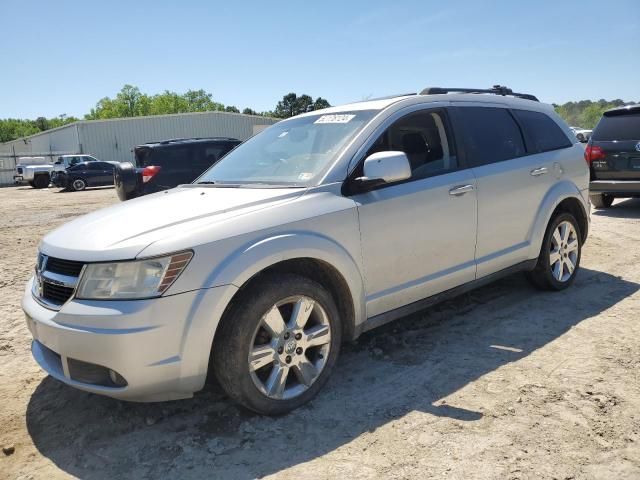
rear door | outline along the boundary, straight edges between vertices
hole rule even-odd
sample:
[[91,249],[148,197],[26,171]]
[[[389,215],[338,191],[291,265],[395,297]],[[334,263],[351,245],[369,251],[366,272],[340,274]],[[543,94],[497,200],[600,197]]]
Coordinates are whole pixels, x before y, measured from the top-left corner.
[[[478,221],[476,247],[477,278],[499,271],[528,259],[531,229],[544,196],[554,182],[554,156],[541,153],[527,152],[523,135],[518,123],[509,109],[496,106],[460,106],[452,109],[456,130],[460,132],[465,160],[472,168],[477,184]],[[563,134],[566,144],[570,146],[568,138]]]
[[113,185],[113,175],[114,165],[106,162],[96,161],[92,161],[89,165],[97,165],[100,173],[98,179],[100,185]]
[[604,115],[593,132],[590,143],[592,147],[599,147],[604,155],[596,157],[591,163],[591,172],[592,180],[640,180],[640,110],[622,111],[613,111]]

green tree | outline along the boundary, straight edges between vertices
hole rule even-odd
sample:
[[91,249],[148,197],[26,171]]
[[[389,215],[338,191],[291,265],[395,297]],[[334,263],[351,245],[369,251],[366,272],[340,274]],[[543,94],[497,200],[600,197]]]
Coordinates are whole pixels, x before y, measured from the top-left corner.
[[252,109],[247,107],[242,110],[242,113],[248,115],[260,115],[256,111]]
[[330,106],[328,101],[320,97],[314,102],[311,96],[305,94],[298,96],[293,92],[284,96],[282,100],[278,102],[273,115],[279,118],[287,118],[304,113],[308,111],[322,108],[326,108]]

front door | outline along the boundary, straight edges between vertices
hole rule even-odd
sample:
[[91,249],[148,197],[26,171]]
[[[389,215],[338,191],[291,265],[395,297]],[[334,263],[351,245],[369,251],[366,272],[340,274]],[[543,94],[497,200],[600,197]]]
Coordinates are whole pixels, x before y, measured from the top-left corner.
[[353,196],[358,207],[366,291],[367,316],[372,317],[471,281],[475,279],[476,205],[475,179],[470,169],[465,169],[459,164],[450,132],[445,109],[430,109],[412,113],[396,121],[381,135],[366,155],[385,150],[404,151],[408,156],[412,170],[412,178],[407,181]]

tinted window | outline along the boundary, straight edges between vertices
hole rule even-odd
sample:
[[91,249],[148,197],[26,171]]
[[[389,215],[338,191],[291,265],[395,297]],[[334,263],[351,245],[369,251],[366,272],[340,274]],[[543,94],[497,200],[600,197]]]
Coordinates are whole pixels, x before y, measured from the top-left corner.
[[101,162],[92,162],[85,164],[85,168],[86,168],[89,170],[104,170],[104,168]]
[[151,150],[150,154],[144,157],[143,166],[155,165],[166,169],[173,168],[190,168],[191,164],[191,159],[192,147],[162,147]]
[[95,161],[90,164],[95,164],[99,166],[99,169],[104,170],[112,170],[114,169],[114,165],[104,162],[97,162]]
[[511,110],[521,124],[525,137],[527,149],[529,153],[539,153],[564,148],[570,147],[572,144],[555,121],[545,114],[538,112],[523,110]]
[[611,141],[618,140],[622,141],[629,140],[640,140],[640,114],[627,114],[625,115],[603,116],[597,125],[592,135],[592,139],[598,141]]
[[387,129],[376,141],[366,154],[365,158],[374,153],[384,151],[401,151],[405,153],[409,161],[414,179],[423,178],[455,170],[458,166],[455,152],[447,134],[445,112],[437,110],[429,110],[410,114],[398,120]]
[[219,144],[202,145],[196,150],[193,162],[193,167],[202,171],[214,164],[231,149],[231,145],[224,143],[217,143]]
[[502,161],[525,155],[525,148],[520,130],[508,110],[501,108],[479,107],[456,107],[456,119],[462,131],[461,132],[464,143],[467,162],[472,166],[478,166]]

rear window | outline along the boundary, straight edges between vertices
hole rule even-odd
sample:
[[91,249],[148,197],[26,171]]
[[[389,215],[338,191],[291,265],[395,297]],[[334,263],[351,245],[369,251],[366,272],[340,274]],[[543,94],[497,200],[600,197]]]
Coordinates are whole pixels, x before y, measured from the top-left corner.
[[525,155],[525,149],[523,139],[518,126],[508,110],[501,108],[479,107],[457,107],[455,111],[456,121],[461,124],[467,160],[471,166],[478,166],[507,160]]
[[603,116],[597,125],[593,133],[591,138],[596,141],[615,141],[640,140],[640,114],[627,114],[625,115]]
[[540,153],[569,147],[573,145],[555,121],[543,113],[525,110],[512,110],[522,127],[527,147],[528,153]]

